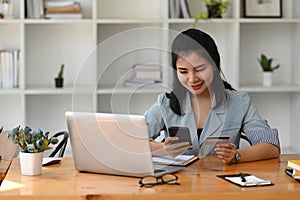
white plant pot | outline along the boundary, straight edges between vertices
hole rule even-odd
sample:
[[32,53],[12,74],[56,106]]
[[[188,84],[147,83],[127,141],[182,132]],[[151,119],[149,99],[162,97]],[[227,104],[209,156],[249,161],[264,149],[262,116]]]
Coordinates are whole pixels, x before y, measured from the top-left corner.
[[271,87],[272,85],[272,77],[273,73],[271,72],[263,72],[263,86],[267,87]]
[[21,171],[22,175],[30,175],[28,176],[40,175],[42,172],[42,168],[43,152],[35,153],[28,153],[20,152],[19,156],[20,158],[20,163]]
[[5,3],[4,4],[0,4],[0,14],[1,12],[4,16],[4,19],[12,19],[13,17],[13,4]]

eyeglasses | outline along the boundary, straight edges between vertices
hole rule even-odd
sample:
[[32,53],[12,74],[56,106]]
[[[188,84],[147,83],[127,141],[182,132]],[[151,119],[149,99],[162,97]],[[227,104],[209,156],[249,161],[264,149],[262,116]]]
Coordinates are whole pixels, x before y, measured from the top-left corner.
[[148,176],[141,178],[139,182],[141,188],[142,187],[152,187],[156,185],[168,184],[171,185],[179,185],[181,184],[176,181],[178,181],[178,177],[176,175],[172,174],[166,174],[159,178],[158,178],[154,176]]

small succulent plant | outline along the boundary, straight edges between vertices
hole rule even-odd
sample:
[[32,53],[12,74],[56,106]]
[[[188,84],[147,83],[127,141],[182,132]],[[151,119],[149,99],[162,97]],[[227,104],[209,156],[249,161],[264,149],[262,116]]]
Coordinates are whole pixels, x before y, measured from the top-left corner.
[[272,66],[273,58],[268,58],[266,55],[262,54],[261,53],[261,57],[262,58],[258,59],[258,63],[259,62],[261,66],[263,71],[266,72],[272,72],[280,67],[280,65],[279,64],[275,66]]
[[53,148],[48,145],[52,144],[56,144],[58,143],[58,139],[56,137],[52,137],[48,138],[49,136],[49,132],[45,132],[45,133],[40,129],[33,131],[30,127],[26,126],[24,129],[19,126],[14,128],[13,128],[11,132],[8,132],[7,138],[13,142],[15,144],[19,144],[20,148],[21,146],[21,151],[27,153],[35,153],[42,152]]
[[64,68],[64,64],[62,64],[59,72],[57,76],[57,78],[63,78]]

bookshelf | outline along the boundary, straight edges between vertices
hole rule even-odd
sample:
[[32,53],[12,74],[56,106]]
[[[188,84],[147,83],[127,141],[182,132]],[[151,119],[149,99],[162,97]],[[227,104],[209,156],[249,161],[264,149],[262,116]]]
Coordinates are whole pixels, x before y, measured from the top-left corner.
[[[93,0],[79,0],[82,7],[83,18],[78,20],[56,19],[51,20],[41,19],[26,19],[24,15],[24,0],[13,0],[14,6],[14,19],[8,19],[0,20],[0,49],[20,49],[20,87],[16,89],[0,89],[0,95],[1,123],[7,130],[19,125],[30,125],[33,129],[40,128],[54,132],[66,129],[64,114],[66,110],[130,113],[141,114],[156,100],[157,94],[170,89],[171,81],[171,73],[165,66],[163,70],[163,83],[157,87],[147,88],[132,88],[122,86],[121,81],[134,64],[145,63],[161,63],[168,67],[168,55],[163,51],[151,51],[151,48],[168,49],[172,39],[171,35],[167,31],[144,33],[150,27],[180,31],[192,27],[195,19],[168,19],[168,0]],[[284,153],[300,153],[300,149],[296,142],[300,140],[297,127],[297,119],[300,112],[300,81],[298,77],[300,73],[300,59],[297,54],[300,50],[300,4],[298,0],[283,1],[283,17],[278,19],[258,18],[244,18],[242,1],[232,0],[232,6],[222,19],[215,19],[197,22],[197,27],[209,33],[215,38],[221,54],[222,66],[226,79],[237,89],[249,92],[254,104],[262,116],[266,118],[272,126],[278,128],[280,132],[280,140]],[[257,58],[262,52],[273,57],[282,66],[274,74],[273,80],[274,86],[268,88],[262,87],[261,73]],[[62,62],[65,63],[65,87],[57,90],[54,86],[54,79]],[[128,40],[121,40],[120,33],[129,38],[133,30],[140,34],[134,34],[134,44]],[[150,50],[132,53],[131,49],[145,45],[150,46]],[[107,68],[99,64],[111,61],[109,59],[113,60]],[[101,55],[100,48],[105,48],[108,50]],[[104,55],[109,55],[107,60],[100,60]],[[115,58],[119,53],[126,55]],[[116,40],[110,40],[114,36]]]

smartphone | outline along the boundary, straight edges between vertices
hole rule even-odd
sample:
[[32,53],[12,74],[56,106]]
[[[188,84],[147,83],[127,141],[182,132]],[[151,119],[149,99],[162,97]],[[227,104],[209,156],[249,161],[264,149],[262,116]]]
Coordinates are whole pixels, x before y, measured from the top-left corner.
[[208,137],[207,137],[205,142],[207,143],[205,144],[214,144],[225,143],[229,143],[229,141],[230,137],[228,136],[210,136]]
[[171,137],[175,137],[175,136],[179,138],[178,140],[172,141],[172,144],[184,142],[188,142],[191,146],[192,143],[189,129],[190,128],[186,127],[172,126],[168,128],[169,134]]

